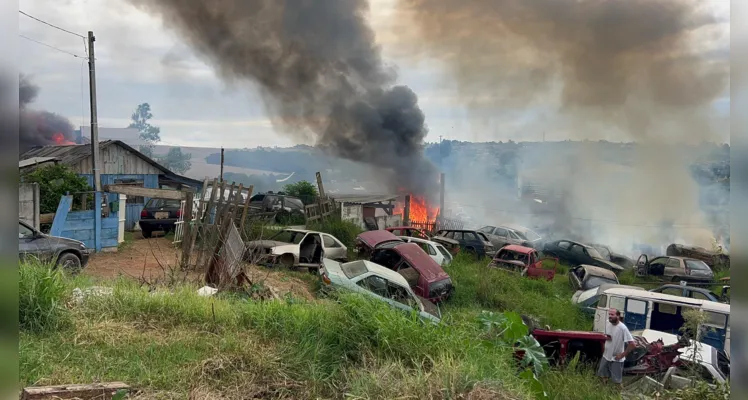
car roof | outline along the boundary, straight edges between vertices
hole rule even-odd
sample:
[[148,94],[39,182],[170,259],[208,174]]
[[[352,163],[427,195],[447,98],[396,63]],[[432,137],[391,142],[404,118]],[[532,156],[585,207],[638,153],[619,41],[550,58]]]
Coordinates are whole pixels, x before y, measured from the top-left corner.
[[591,273],[594,275],[612,279],[616,279],[616,274],[611,271],[607,269],[590,265],[583,264],[579,266],[582,267],[589,273]]
[[409,287],[407,280],[401,275],[399,273],[382,266],[370,261],[366,260],[357,260],[350,263],[363,263],[368,271],[382,277],[386,279],[397,283],[405,287]]
[[669,288],[687,289],[693,291],[695,291],[705,293],[712,293],[712,291],[706,288],[684,285],[686,286],[675,284],[664,284],[652,290],[655,290]]
[[522,226],[521,225],[511,224],[503,224],[496,227],[505,228],[521,232],[525,232],[530,231],[530,229]]
[[614,288],[625,288],[644,291],[647,290],[641,287],[631,285],[613,284],[609,284],[605,283],[600,285],[595,289],[598,289],[598,293],[602,293],[606,290]]
[[516,245],[509,245],[502,247],[499,251],[504,250],[512,251],[524,254],[528,254],[532,252],[537,251],[535,249],[528,247]]
[[435,246],[439,246],[441,244],[426,239],[414,237],[406,236],[398,236],[399,238],[404,240],[406,239],[412,242],[428,244]]
[[423,231],[422,229],[410,226],[397,226],[395,227],[390,227],[386,228],[387,231],[398,230],[410,230]]
[[360,233],[358,236],[361,240],[372,247],[376,246],[378,244],[383,242],[395,240],[402,241],[402,240],[392,233],[388,231],[384,230],[374,230]]
[[713,311],[730,314],[730,305],[722,303],[705,300],[682,297],[682,296],[671,295],[654,292],[629,289],[630,288],[612,288],[603,292],[607,295],[614,295],[638,297],[654,300],[658,300],[695,306],[707,306]]
[[393,249],[404,258],[408,260],[419,273],[430,283],[436,281],[442,280],[449,277],[447,273],[442,269],[440,265],[429,256],[421,247],[414,243],[404,243],[394,247]]

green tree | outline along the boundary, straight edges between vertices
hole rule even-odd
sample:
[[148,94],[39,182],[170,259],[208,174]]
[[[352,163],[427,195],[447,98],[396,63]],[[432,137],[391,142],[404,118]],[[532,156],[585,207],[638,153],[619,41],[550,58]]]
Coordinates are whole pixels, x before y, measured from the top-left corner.
[[311,183],[305,180],[285,185],[282,191],[291,196],[297,197],[302,200],[303,204],[308,204],[313,203],[318,195],[317,188]]
[[[53,213],[57,211],[58,205],[63,194],[90,191],[93,189],[88,185],[86,178],[79,176],[70,168],[61,164],[57,165],[50,165],[38,168],[23,176],[23,182],[34,182],[39,184],[40,200],[40,213]],[[74,201],[80,202],[80,196],[75,196]]]
[[179,174],[183,174],[191,168],[191,162],[190,162],[192,155],[189,153],[183,153],[179,147],[172,147],[166,155],[162,156],[156,156],[156,161],[168,169]]
[[160,127],[152,126],[149,122],[153,117],[149,103],[143,103],[138,105],[135,111],[131,116],[132,123],[127,127],[138,129],[140,138],[149,144],[146,145],[141,145],[139,150],[148,157],[152,157],[154,145],[160,141]]

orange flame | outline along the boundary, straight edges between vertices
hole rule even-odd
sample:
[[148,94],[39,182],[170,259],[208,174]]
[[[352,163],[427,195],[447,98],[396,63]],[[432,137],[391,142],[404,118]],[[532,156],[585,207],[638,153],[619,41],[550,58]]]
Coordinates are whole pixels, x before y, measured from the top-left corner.
[[[418,222],[434,223],[439,213],[439,206],[435,207],[431,206],[426,202],[425,198],[412,195],[410,197],[410,212],[409,217],[411,221]],[[398,202],[395,206],[393,214],[404,215],[404,202]]]
[[57,145],[70,145],[75,144],[74,142],[67,140],[63,134],[59,132],[56,132],[52,137],[52,138]]

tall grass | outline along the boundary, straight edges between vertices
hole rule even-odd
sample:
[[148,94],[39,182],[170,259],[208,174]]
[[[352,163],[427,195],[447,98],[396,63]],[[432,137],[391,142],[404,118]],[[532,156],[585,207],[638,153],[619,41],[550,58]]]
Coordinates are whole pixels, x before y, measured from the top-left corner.
[[328,233],[334,236],[350,249],[354,246],[355,239],[363,230],[357,225],[348,221],[341,220],[339,216],[332,216],[319,221],[315,221],[307,223],[307,229]]
[[64,304],[69,298],[70,294],[62,271],[37,262],[30,262],[20,266],[19,297],[19,325],[21,329],[31,332],[39,332],[59,330],[69,326],[71,319],[70,313]]

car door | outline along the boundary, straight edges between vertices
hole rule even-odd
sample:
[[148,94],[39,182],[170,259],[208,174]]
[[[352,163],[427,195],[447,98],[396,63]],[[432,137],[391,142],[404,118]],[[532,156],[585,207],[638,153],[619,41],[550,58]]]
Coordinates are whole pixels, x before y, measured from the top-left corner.
[[625,309],[625,323],[627,328],[631,331],[647,329],[648,302],[641,300],[629,298],[626,298]]
[[341,243],[335,238],[326,234],[322,234],[324,255],[322,255],[326,258],[337,260],[342,260],[347,259],[347,250],[342,243]]
[[477,231],[484,233],[494,246],[498,246],[498,242],[497,244],[498,238],[494,237],[494,232],[496,228],[493,226],[487,226],[482,228],[481,228]]
[[649,274],[656,275],[663,275],[665,272],[666,265],[670,257],[657,257],[649,262],[648,270]]
[[508,231],[504,228],[495,228],[492,235],[488,237],[491,242],[495,248],[499,249],[505,245],[509,244],[508,235]]
[[664,271],[664,276],[668,278],[671,277],[683,277],[685,274],[685,272],[681,265],[681,260],[676,258],[668,258],[665,264]]
[[517,233],[511,230],[507,230],[507,243],[510,244],[518,245],[522,245],[525,241],[517,235]]
[[570,242],[561,240],[557,242],[551,246],[551,253],[556,255],[560,259],[566,262],[571,262],[570,248],[572,244]]
[[585,264],[589,264],[588,259],[589,257],[585,251],[584,247],[578,244],[572,244],[569,251],[569,262],[575,265]]
[[24,224],[19,222],[19,258],[25,261],[29,261],[40,258],[40,249],[38,245],[38,241],[32,228]]
[[583,277],[584,271],[583,267],[577,267],[569,271],[568,275],[569,283],[573,290],[578,290],[581,286],[580,273]]

